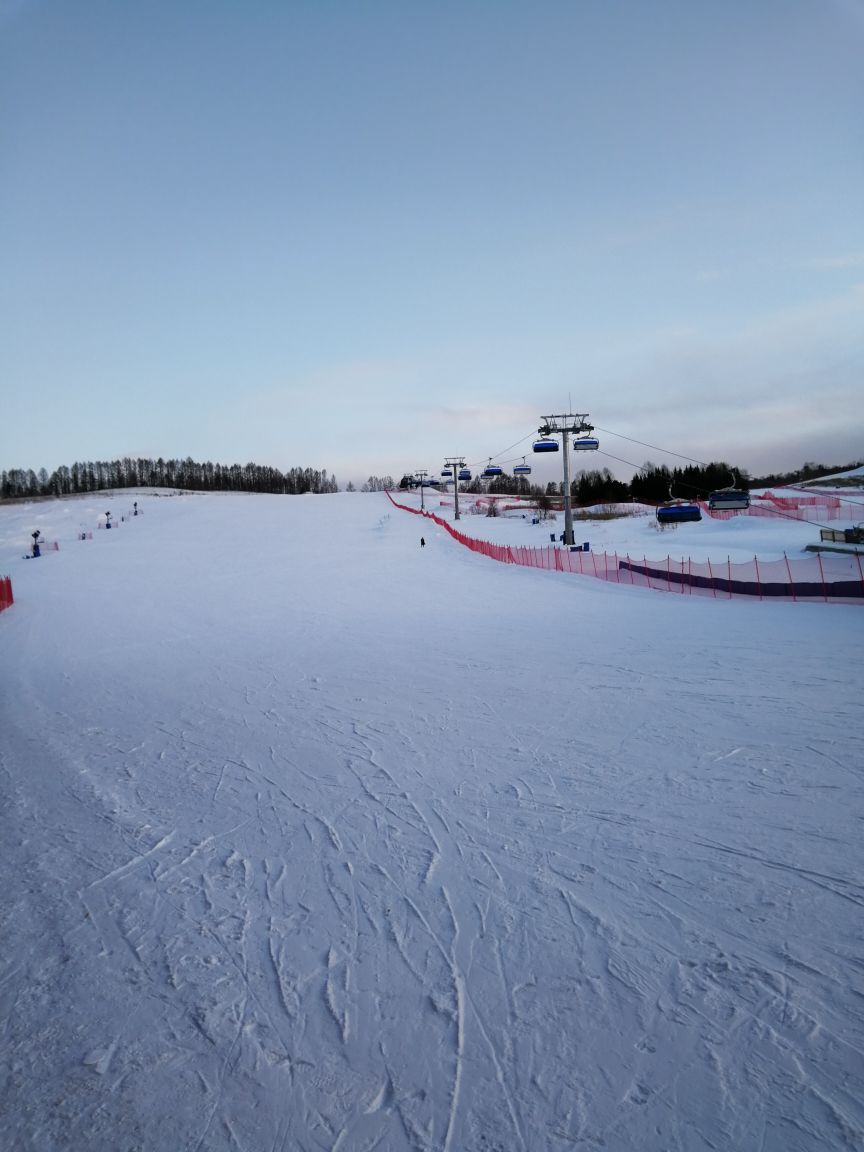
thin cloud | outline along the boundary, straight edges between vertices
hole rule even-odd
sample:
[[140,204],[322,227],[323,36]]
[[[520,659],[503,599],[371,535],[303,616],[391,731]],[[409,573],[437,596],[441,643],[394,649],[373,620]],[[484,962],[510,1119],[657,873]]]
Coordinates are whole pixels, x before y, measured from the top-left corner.
[[805,260],[785,261],[775,261],[765,259],[743,262],[723,267],[714,267],[704,268],[696,272],[694,278],[698,284],[715,284],[756,274],[796,271],[827,272],[852,270],[864,267],[864,253],[850,253],[850,254],[809,258]]
[[841,270],[853,268],[864,268],[864,253],[858,253],[839,256],[815,258],[804,263],[801,267],[817,270]]

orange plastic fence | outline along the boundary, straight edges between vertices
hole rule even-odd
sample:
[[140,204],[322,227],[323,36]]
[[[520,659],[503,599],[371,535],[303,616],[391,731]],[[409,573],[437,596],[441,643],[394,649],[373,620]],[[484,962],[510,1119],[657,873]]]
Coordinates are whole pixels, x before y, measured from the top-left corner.
[[811,557],[765,561],[738,563],[695,562],[689,559],[673,560],[669,557],[662,561],[600,552],[586,552],[553,545],[542,547],[504,545],[476,539],[465,535],[434,513],[399,504],[388,491],[388,497],[395,507],[432,520],[463,546],[499,562],[590,576],[608,581],[676,593],[729,599],[739,597],[809,601],[864,603],[864,571],[858,554],[817,554]]

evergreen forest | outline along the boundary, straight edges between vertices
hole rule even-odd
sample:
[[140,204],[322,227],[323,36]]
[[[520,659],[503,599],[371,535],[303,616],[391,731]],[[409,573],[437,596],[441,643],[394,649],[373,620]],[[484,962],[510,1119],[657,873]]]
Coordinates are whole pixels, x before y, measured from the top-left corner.
[[79,462],[58,468],[50,474],[43,468],[38,471],[13,469],[0,473],[0,498],[8,499],[71,495],[114,489],[147,487],[185,489],[200,491],[234,491],[284,494],[327,493],[339,491],[337,481],[324,470],[294,467],[283,473],[277,468],[250,463],[227,465],[195,462],[190,458],[179,460],[150,459],[125,457],[111,461]]

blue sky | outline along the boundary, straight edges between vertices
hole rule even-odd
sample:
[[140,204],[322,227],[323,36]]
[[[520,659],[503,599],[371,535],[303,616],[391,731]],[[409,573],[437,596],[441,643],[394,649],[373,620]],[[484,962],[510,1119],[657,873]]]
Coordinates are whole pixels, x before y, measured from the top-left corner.
[[[753,471],[864,457],[864,3],[858,0],[472,2],[195,0],[0,0],[0,467],[42,467],[129,454],[326,468],[341,481],[439,466],[448,454],[479,462],[532,435],[544,414],[589,411],[611,457],[675,462],[611,432],[699,459],[727,458]],[[599,452],[589,462],[627,476],[631,470]]]

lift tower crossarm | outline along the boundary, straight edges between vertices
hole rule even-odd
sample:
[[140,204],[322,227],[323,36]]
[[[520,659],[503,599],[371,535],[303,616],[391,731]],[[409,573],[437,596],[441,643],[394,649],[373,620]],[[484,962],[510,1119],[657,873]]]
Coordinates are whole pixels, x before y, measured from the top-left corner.
[[574,544],[571,492],[570,490],[569,453],[569,436],[593,431],[594,427],[588,421],[588,413],[568,413],[541,417],[544,422],[537,430],[541,436],[548,437],[560,435],[562,439],[564,483],[563,496],[565,517],[564,544],[570,546]]

